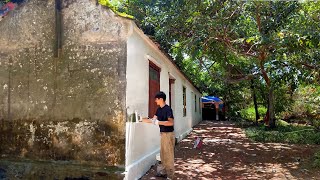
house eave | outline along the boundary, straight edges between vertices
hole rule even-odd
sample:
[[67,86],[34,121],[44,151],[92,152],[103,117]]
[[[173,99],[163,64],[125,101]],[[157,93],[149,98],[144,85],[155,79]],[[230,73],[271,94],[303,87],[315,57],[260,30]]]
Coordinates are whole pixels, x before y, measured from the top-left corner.
[[177,65],[169,54],[160,49],[156,42],[146,35],[144,33],[136,24],[136,23],[132,21],[131,24],[132,22],[133,31],[134,31],[140,35],[143,39],[146,42],[159,54],[169,63],[173,65],[178,72],[190,83],[193,87],[201,93],[202,93],[198,87],[187,77],[185,73],[183,73]]

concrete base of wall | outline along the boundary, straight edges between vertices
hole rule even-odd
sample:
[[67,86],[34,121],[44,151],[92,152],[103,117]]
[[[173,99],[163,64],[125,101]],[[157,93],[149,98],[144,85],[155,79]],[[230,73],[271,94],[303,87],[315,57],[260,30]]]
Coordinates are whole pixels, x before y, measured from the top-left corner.
[[186,131],[177,137],[176,138],[176,142],[178,143],[179,142],[192,132],[193,129],[191,127],[190,129]]
[[[150,168],[153,165],[155,165],[157,160],[156,159],[157,154],[160,152],[160,148],[156,150],[141,158],[130,165],[126,167],[126,170],[124,174],[125,176],[124,180],[136,180],[143,176]],[[176,138],[176,142],[179,142],[192,132],[193,129],[191,127],[190,129],[186,131],[177,137]]]
[[147,155],[136,161],[130,165],[126,167],[125,176],[124,180],[136,180],[143,176],[150,168],[151,166],[156,164],[156,156],[160,151],[160,149],[158,149]]
[[87,180],[85,179],[106,180],[104,179],[113,180],[119,180],[124,178],[123,174],[121,174],[124,170],[123,168],[115,167],[102,166],[98,166],[87,164],[69,161],[37,161],[26,159],[4,159],[0,158],[0,179],[80,179]]

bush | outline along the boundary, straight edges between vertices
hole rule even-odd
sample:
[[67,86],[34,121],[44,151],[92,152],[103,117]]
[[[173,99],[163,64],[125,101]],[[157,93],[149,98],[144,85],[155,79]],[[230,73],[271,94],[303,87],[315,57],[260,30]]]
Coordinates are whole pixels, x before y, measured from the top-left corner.
[[276,142],[280,143],[301,144],[320,144],[320,132],[317,132],[314,127],[310,126],[292,125],[289,124],[283,121],[279,121],[276,128],[272,130],[268,130],[262,125],[263,126],[254,127],[250,127],[245,129],[245,132],[248,138],[255,141],[262,142]]
[[250,127],[255,125],[256,124],[252,121],[249,121],[244,119],[235,117],[231,117],[230,120],[234,122],[237,127],[241,128],[245,128]]
[[320,168],[320,152],[319,150],[316,154],[315,152],[313,165],[315,168]]
[[320,86],[314,85],[309,85],[305,86],[301,85],[294,93],[292,98],[295,102],[291,106],[287,106],[286,110],[280,114],[280,117],[289,121],[302,120],[304,120],[310,123],[314,126],[320,129],[320,111],[319,107],[320,101]]
[[[240,113],[241,117],[248,120],[253,121],[257,120],[256,119],[255,112],[255,108],[253,107],[249,107],[249,108],[241,110]],[[266,114],[267,110],[265,107],[258,107],[258,110],[260,117],[259,121],[262,121],[265,114]]]

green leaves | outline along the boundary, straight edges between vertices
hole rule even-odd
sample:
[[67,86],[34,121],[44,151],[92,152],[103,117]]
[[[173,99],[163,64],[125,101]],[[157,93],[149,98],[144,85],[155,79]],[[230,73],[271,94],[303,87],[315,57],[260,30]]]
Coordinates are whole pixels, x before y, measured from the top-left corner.
[[253,40],[253,42],[258,39],[256,35],[255,37],[250,37],[246,39],[247,44],[248,43],[251,43]]
[[302,82],[319,83],[320,79],[319,70],[320,64],[320,2],[269,1],[238,1],[226,0],[222,1],[204,0],[187,1],[183,0],[170,1],[154,0],[131,0],[116,7],[125,7],[127,13],[133,15],[141,26],[145,33],[154,37],[168,53],[172,55],[180,68],[207,94],[225,95],[232,106],[231,110],[244,109],[247,105],[240,102],[251,102],[251,94],[243,94],[242,98],[237,95],[250,90],[246,80],[255,78],[257,88],[258,101],[267,106],[268,80],[279,89],[275,89],[277,112],[285,110],[285,106],[292,106],[291,95]]
[[108,7],[112,10],[118,15],[122,17],[133,19],[135,18],[131,15],[127,14],[124,12],[119,12],[119,9],[122,4],[124,4],[124,1],[118,0],[98,0],[99,4],[104,5],[102,6],[106,6]]

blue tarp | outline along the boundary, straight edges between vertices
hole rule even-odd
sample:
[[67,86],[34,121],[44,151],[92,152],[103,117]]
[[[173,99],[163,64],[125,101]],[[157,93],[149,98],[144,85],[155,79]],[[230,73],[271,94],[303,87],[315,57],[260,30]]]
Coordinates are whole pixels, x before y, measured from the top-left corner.
[[212,102],[212,101],[216,102],[220,102],[222,100],[217,97],[213,96],[205,96],[203,97],[202,98],[202,102],[205,103]]

